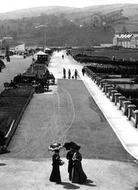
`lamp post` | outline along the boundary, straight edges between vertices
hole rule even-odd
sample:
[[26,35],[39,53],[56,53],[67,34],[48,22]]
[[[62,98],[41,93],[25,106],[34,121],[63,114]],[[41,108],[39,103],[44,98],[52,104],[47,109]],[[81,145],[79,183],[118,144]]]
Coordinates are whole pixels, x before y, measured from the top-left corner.
[[47,25],[39,25],[34,27],[37,29],[38,28],[44,28],[44,45],[43,45],[45,49],[46,45],[46,31]]

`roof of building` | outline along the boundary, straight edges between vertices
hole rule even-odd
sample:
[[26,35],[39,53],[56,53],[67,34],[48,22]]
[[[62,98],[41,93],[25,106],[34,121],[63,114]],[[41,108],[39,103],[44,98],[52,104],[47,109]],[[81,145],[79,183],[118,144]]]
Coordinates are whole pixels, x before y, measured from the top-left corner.
[[134,35],[132,34],[115,34],[115,37],[118,38],[122,39],[124,38],[127,39],[125,38],[130,38]]
[[42,51],[40,51],[35,54],[37,55],[48,55]]

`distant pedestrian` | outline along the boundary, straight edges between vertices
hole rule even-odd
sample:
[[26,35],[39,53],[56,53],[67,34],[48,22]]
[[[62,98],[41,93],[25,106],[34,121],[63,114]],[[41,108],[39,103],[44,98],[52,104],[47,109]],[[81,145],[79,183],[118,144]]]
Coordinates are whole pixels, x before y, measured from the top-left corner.
[[6,58],[7,62],[10,62],[10,56],[7,56]]
[[32,58],[32,63],[36,62],[35,61],[35,58],[33,56]]
[[69,68],[68,73],[68,79],[72,78],[71,77],[71,70]]
[[75,74],[74,72],[75,79],[77,79],[78,73],[77,69],[75,69]]
[[83,66],[82,71],[83,77],[85,73],[85,68]]
[[66,76],[66,70],[67,69],[63,68],[63,77],[65,80]]
[[24,60],[26,58],[26,54],[24,54],[23,56]]
[[64,55],[62,55],[62,59],[64,59]]

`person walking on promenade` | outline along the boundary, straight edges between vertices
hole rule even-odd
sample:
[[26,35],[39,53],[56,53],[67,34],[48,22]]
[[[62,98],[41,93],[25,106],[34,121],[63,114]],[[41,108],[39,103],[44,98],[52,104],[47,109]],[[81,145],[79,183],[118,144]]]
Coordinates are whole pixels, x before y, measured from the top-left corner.
[[52,161],[52,167],[53,165],[52,171],[50,177],[49,181],[50,180],[52,182],[61,183],[61,181],[60,168],[59,169],[60,165],[60,161],[59,150],[55,150],[55,153],[53,154]]
[[71,70],[69,68],[68,73],[68,79],[72,78],[71,77]]
[[82,184],[87,182],[87,177],[83,170],[81,162],[82,160],[82,156],[79,151],[80,147],[81,146],[76,145],[78,146],[74,147],[74,153],[72,158],[73,162],[72,173],[71,179],[72,183],[75,183]]
[[63,147],[67,149],[65,150],[68,150],[66,157],[68,161],[68,167],[69,179],[71,182],[72,170],[73,166],[73,162],[72,158],[74,154],[74,151],[73,146],[76,145],[74,142],[66,142]]
[[78,73],[77,69],[75,69],[75,74],[74,72],[75,79],[77,79]]
[[83,77],[85,73],[85,68],[83,66],[82,71]]
[[52,166],[53,166],[51,174],[49,180],[52,182],[61,183],[60,167],[60,166],[64,164],[64,163],[60,158],[59,152],[61,147],[62,146],[58,143],[54,143],[56,144],[51,145],[49,149],[50,150],[54,151],[54,153],[52,157]]
[[66,70],[67,69],[63,68],[63,77],[65,80],[66,76]]

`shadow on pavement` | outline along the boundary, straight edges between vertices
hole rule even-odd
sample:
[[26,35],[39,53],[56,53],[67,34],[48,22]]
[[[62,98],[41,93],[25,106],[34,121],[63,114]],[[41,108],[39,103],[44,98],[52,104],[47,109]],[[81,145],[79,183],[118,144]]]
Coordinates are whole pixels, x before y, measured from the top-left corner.
[[0,166],[6,166],[6,164],[4,163],[0,163]]
[[63,185],[63,188],[68,189],[79,189],[80,187],[75,185],[71,183],[66,182],[62,182],[61,185]]
[[[79,189],[80,187],[71,183],[67,182],[62,182],[61,185],[63,185],[63,188],[68,189]],[[83,185],[93,187],[97,186],[94,184],[91,184],[94,182],[92,180],[88,179],[86,183],[82,184],[78,184],[81,185]]]
[[86,180],[88,181],[84,184],[83,185],[94,187],[97,185],[93,184],[92,185],[93,181],[89,179]]

